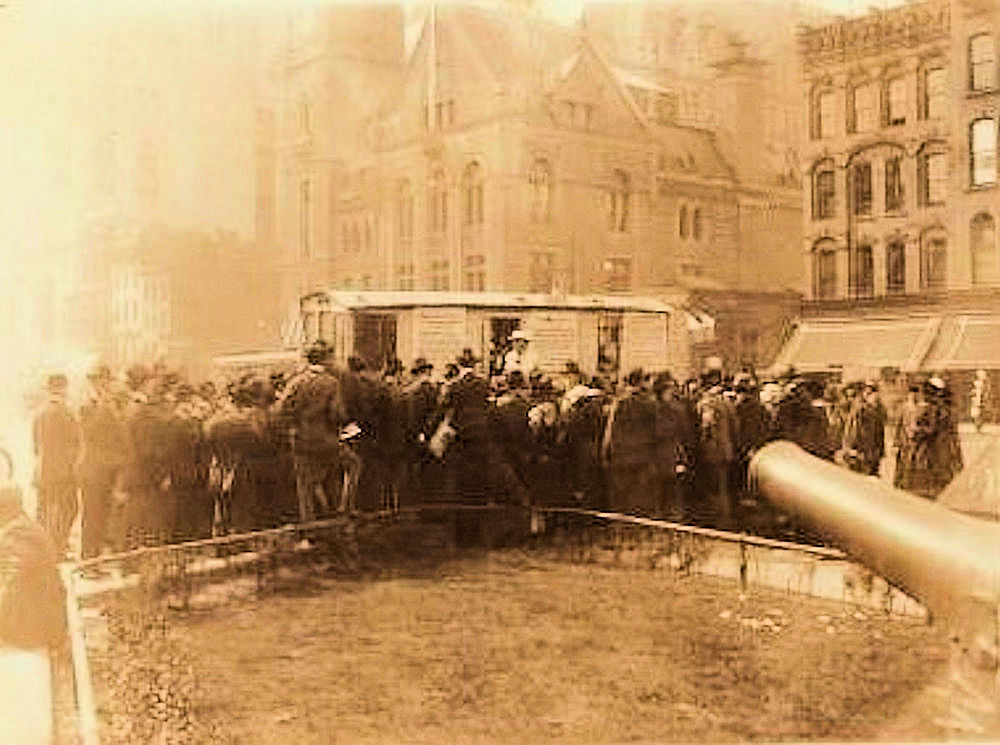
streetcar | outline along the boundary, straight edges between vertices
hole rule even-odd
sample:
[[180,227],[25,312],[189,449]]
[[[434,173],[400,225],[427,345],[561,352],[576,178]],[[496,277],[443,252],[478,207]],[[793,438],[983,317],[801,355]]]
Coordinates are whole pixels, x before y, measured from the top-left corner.
[[673,328],[674,322],[683,324],[671,305],[655,298],[635,296],[521,294],[489,292],[463,293],[431,291],[346,291],[332,290],[310,293],[300,300],[301,340],[306,346],[321,340],[331,347],[336,364],[345,365],[351,356],[379,369],[397,359],[406,367],[421,357],[440,370],[469,348],[487,369],[496,370],[517,331],[528,337],[539,369],[543,372],[563,372],[571,362],[584,374],[617,377],[637,368],[652,372],[671,370],[687,358],[676,342],[684,343],[684,331]]

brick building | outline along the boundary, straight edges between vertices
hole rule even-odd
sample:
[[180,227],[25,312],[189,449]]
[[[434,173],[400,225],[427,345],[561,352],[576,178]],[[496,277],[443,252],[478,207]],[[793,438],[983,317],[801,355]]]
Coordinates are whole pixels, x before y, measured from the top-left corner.
[[[338,69],[335,57],[363,56],[363,64],[352,73],[366,90],[384,93],[353,98],[357,124],[328,128],[318,113],[344,82],[317,87],[311,73],[287,64],[282,127],[278,134],[279,240],[294,279],[285,298],[290,307],[303,292],[319,288],[636,294],[657,296],[696,311],[687,320],[716,316],[716,333],[692,348],[691,372],[702,355],[723,353],[730,364],[767,362],[776,351],[803,277],[797,257],[801,202],[796,176],[788,161],[757,157],[736,163],[724,155],[733,134],[680,121],[675,93],[655,79],[611,63],[596,38],[511,11],[451,5],[437,9],[395,77],[383,54],[402,44],[391,25],[391,6],[352,12],[380,15],[359,25],[386,37],[373,58],[371,38],[338,38],[323,70]],[[745,43],[727,43],[712,62],[712,90],[728,108],[727,122],[751,135],[765,126],[754,114],[763,63],[751,56]],[[300,147],[302,123],[312,125],[311,144]]]
[[1000,272],[996,235],[998,204],[996,156],[1000,93],[998,86],[997,34],[1000,5],[994,0],[930,0],[802,31],[802,66],[807,81],[808,143],[802,152],[810,188],[805,191],[802,254],[810,280],[802,324],[780,358],[803,369],[874,371],[881,369],[952,371],[960,381],[977,367],[1000,369]]

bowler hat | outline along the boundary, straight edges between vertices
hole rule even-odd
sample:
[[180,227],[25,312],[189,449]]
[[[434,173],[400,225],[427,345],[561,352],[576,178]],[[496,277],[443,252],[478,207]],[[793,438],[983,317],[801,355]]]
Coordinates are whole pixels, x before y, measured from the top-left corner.
[[64,392],[68,387],[68,380],[66,375],[60,373],[58,374],[53,374],[48,377],[46,387],[51,392]]
[[475,356],[471,348],[466,347],[463,351],[461,355],[457,358],[456,362],[458,366],[468,368],[473,367],[480,361]]
[[411,369],[411,374],[416,375],[426,371],[433,370],[433,364],[429,363],[424,357],[420,357],[415,360]]

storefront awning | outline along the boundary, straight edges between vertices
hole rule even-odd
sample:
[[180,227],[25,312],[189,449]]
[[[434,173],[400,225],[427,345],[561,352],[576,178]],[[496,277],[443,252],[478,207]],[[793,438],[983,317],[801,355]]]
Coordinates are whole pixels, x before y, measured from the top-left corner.
[[854,370],[877,371],[882,368],[890,367],[905,371],[914,371],[919,369],[933,342],[941,319],[924,317],[912,319],[807,321],[800,324],[776,360],[776,366],[791,366],[802,372],[819,372],[839,370]]
[[934,371],[988,369],[1000,369],[1000,317],[993,315],[961,315],[947,319],[922,365],[924,369]]

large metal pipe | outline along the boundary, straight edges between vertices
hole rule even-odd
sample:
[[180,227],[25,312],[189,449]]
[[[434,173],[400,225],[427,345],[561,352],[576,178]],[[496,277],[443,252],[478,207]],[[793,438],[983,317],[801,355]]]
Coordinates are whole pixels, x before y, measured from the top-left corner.
[[862,475],[810,455],[792,443],[781,441],[764,446],[752,459],[748,473],[758,492],[811,528],[819,531],[850,557],[925,604],[935,618],[947,621],[951,629],[967,639],[970,631],[976,638],[996,638],[997,610],[1000,600],[1000,526],[952,511],[946,507],[889,486],[876,478]]

